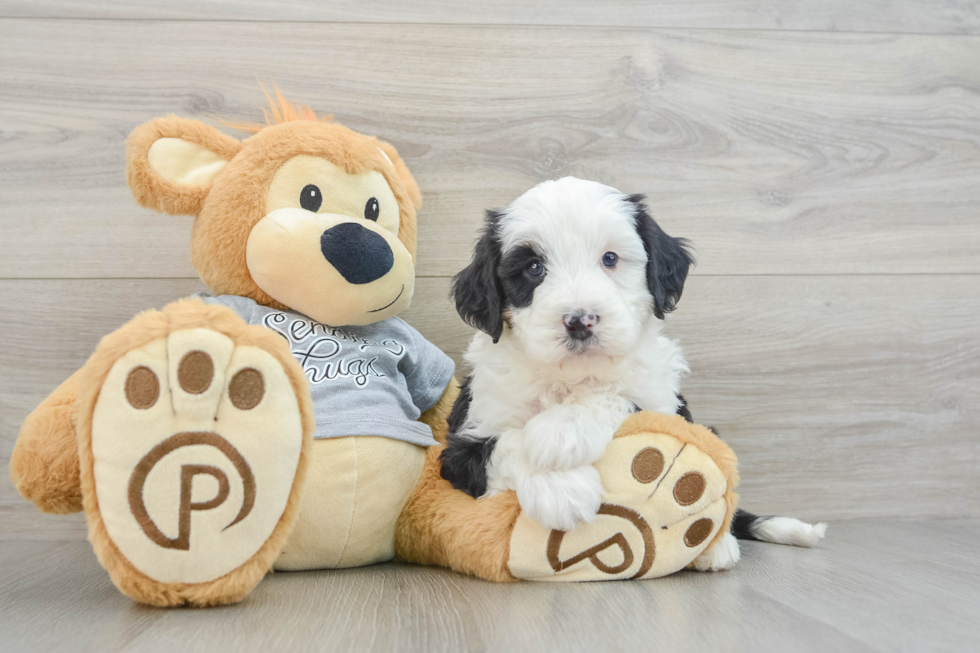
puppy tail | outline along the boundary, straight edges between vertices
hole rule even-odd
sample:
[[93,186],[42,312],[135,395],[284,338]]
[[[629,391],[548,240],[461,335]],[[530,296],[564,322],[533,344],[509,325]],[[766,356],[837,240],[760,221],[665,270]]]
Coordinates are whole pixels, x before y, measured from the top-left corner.
[[823,522],[813,525],[801,521],[794,518],[777,516],[759,516],[738,508],[732,521],[731,532],[737,539],[762,541],[766,542],[803,547],[813,547],[824,538],[827,528],[827,524]]

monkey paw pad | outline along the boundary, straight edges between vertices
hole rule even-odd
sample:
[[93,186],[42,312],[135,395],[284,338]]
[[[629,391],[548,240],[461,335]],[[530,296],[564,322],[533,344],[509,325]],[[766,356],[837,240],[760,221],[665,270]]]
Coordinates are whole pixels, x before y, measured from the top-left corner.
[[643,433],[614,439],[595,466],[600,473],[606,496],[595,520],[567,532],[546,529],[523,514],[519,516],[511,538],[509,569],[515,577],[528,580],[584,581],[661,577],[682,569],[692,562],[711,542],[724,522],[728,508],[725,496],[727,489],[726,477],[713,459],[697,448],[664,433]]
[[157,583],[206,583],[226,575],[253,558],[277,528],[290,500],[302,450],[303,430],[299,404],[285,369],[270,353],[255,345],[238,346],[229,336],[204,328],[178,330],[123,355],[114,363],[99,394],[92,418],[93,477],[99,512],[109,538],[133,567]]

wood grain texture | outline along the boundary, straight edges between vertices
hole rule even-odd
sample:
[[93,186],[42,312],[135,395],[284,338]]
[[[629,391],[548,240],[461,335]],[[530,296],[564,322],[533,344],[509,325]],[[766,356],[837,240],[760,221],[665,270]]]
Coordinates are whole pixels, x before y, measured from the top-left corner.
[[684,389],[698,422],[715,425],[740,456],[744,508],[832,521],[827,539],[815,551],[744,542],[741,565],[724,574],[683,573],[651,582],[497,586],[442,570],[388,565],[344,571],[270,574],[241,606],[209,610],[160,610],[134,605],[112,586],[87,543],[82,515],[42,516],[0,477],[0,651],[361,651],[690,650],[703,651],[968,651],[980,640],[980,568],[975,551],[980,529],[980,83],[980,2],[973,0],[611,0],[607,2],[392,0],[125,1],[0,0],[0,306],[0,463],[5,468],[23,417],[89,356],[99,339],[141,311],[202,289],[187,255],[191,218],[160,216],[136,207],[124,182],[124,140],[136,124],[172,112],[217,123],[218,117],[260,119],[258,79],[360,131],[376,134],[398,146],[423,189],[417,292],[405,318],[460,363],[470,333],[446,300],[450,276],[464,266],[484,209],[504,205],[540,180],[573,174],[648,195],[654,214],[669,233],[693,239],[700,262],[666,333],[681,340],[693,368]]
[[124,180],[124,138],[135,125],[162,114],[257,118],[261,96],[255,78],[276,80],[284,91],[356,129],[389,139],[400,149],[424,190],[418,270],[421,276],[450,276],[464,265],[484,209],[506,204],[539,180],[570,174],[603,181],[629,192],[647,192],[654,212],[669,233],[693,238],[701,263],[694,274],[979,273],[980,37],[605,28],[68,20],[0,20],[0,198],[0,278],[194,277],[187,252],[190,218],[153,215],[134,206]]
[[[681,340],[693,370],[683,389],[698,422],[716,426],[740,457],[742,505],[756,512],[790,514],[816,520],[882,516],[907,517],[980,517],[980,482],[978,425],[980,418],[980,287],[975,276],[927,276],[699,277],[690,280],[678,310],[668,318],[667,334]],[[23,417],[86,359],[100,338],[143,308],[156,307],[203,288],[195,280],[0,280],[0,306],[30,306],[30,310],[0,313],[0,329],[6,344],[0,352],[0,459],[7,461]],[[459,364],[471,332],[459,319],[447,300],[448,279],[420,279],[415,300],[404,317]],[[0,538],[83,537],[80,519],[43,516],[18,496],[7,481],[0,483],[0,511],[6,523]]]
[[323,2],[315,0],[267,0],[244,2],[231,1],[153,0],[136,3],[125,0],[101,0],[97,3],[68,0],[6,0],[0,4],[0,17],[14,16],[27,17],[268,21],[544,25],[749,29],[962,34],[980,34],[980,10],[973,0],[806,0],[605,0],[600,3],[591,2],[494,0],[487,2],[455,2],[448,0],[358,2],[354,0]]
[[732,571],[714,574],[687,572],[652,581],[567,584],[531,583],[496,585],[437,569],[392,564],[351,570],[273,574],[267,577],[241,605],[207,610],[163,610],[137,606],[114,589],[85,542],[0,542],[0,649],[25,653],[88,650],[153,652],[234,650],[240,653],[295,650],[426,651],[637,650],[678,651],[905,652],[973,650],[980,631],[980,566],[969,552],[980,533],[978,520],[914,522],[861,521],[834,523],[821,548],[811,550],[743,542],[743,559]]
[[882,277],[709,277],[690,280],[678,310],[668,318],[667,333],[681,340],[693,371],[684,388],[696,421],[715,426],[740,457],[742,506],[768,514],[788,512],[819,520],[828,508],[832,517],[962,515],[980,516],[980,472],[975,463],[980,452],[977,426],[980,422],[980,285],[976,276],[934,276]]

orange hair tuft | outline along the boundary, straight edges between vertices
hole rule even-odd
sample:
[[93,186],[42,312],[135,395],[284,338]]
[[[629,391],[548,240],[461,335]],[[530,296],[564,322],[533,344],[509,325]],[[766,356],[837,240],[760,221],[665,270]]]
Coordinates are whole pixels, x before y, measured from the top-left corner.
[[261,108],[265,119],[265,123],[242,121],[222,121],[226,126],[253,134],[257,133],[266,127],[292,121],[304,120],[317,122],[322,121],[328,122],[332,121],[333,115],[317,116],[314,110],[303,104],[295,105],[283,96],[277,85],[273,83],[275,98],[270,95],[264,86],[259,83],[269,103],[269,109]]

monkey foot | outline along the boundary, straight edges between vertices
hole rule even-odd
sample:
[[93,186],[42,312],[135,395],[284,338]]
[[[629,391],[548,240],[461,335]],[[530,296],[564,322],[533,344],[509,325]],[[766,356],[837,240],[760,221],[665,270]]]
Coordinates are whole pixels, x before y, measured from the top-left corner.
[[225,309],[187,300],[143,315],[105,339],[95,354],[91,381],[97,390],[84,407],[80,435],[83,490],[91,537],[99,558],[123,592],[137,600],[158,605],[211,605],[238,601],[258,583],[275,560],[295,519],[309,437],[308,421],[309,401],[302,373],[280,339],[260,327],[248,327]]

